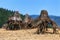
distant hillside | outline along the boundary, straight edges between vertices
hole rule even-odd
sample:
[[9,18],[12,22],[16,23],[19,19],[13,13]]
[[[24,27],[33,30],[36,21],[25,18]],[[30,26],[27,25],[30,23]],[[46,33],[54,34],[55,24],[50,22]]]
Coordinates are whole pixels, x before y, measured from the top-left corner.
[[[60,25],[60,16],[57,16],[49,15],[50,18],[56,22],[59,27]],[[38,15],[30,15],[34,20],[36,18],[40,16]]]
[[[0,8],[0,28],[8,19],[8,17],[14,14],[14,11],[8,10],[9,9]],[[24,16],[21,14],[20,14],[23,20]]]
[[50,18],[56,22],[59,27],[60,25],[60,16],[50,16]]

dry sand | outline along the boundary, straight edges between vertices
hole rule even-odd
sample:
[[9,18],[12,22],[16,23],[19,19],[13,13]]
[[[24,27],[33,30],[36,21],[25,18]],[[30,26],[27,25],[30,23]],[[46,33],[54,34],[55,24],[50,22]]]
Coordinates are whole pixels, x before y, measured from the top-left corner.
[[52,33],[52,29],[49,29],[49,32],[47,33],[43,34],[39,34],[38,36],[38,34],[34,34],[36,31],[36,29],[31,29],[23,30],[25,29],[21,30],[17,30],[13,31],[9,30],[8,31],[4,29],[0,29],[0,40],[60,40],[60,35],[59,30],[57,34],[51,34],[49,33],[50,31]]

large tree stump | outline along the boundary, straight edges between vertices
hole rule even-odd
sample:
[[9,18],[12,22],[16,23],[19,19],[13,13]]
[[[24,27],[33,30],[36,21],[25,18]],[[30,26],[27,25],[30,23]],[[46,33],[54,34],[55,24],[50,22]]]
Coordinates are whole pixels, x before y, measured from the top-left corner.
[[[53,29],[53,33],[56,33],[57,24],[49,18],[48,13],[46,10],[42,10],[40,15],[38,19],[38,22],[40,23],[37,23],[38,29],[37,28],[37,33],[45,33],[45,31],[48,31],[48,24],[51,24]],[[42,21],[41,24],[39,21]],[[40,26],[38,26],[38,25],[39,25]]]

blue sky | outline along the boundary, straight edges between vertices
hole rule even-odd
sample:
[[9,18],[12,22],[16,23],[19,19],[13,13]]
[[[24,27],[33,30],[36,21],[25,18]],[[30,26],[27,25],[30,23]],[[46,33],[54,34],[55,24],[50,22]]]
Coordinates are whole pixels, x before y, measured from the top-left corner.
[[5,8],[11,10],[19,11],[21,14],[25,14],[28,13],[30,15],[39,15],[41,10],[45,9],[46,10],[48,11],[49,15],[51,15],[60,16],[60,0],[0,0],[0,7]]

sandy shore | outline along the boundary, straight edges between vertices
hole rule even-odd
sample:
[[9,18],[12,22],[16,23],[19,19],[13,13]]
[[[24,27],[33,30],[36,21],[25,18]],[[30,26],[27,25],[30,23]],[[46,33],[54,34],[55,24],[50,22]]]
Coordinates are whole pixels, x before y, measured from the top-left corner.
[[[0,40],[60,40],[60,32],[58,31],[58,33],[57,34],[49,34],[52,33],[52,29],[49,29],[49,32],[44,34],[40,34],[38,35],[38,34],[34,34],[36,32],[37,29],[27,29],[27,30],[15,30],[15,31],[11,31],[12,30],[8,31],[4,29],[0,29]],[[49,33],[49,32],[51,32]]]

